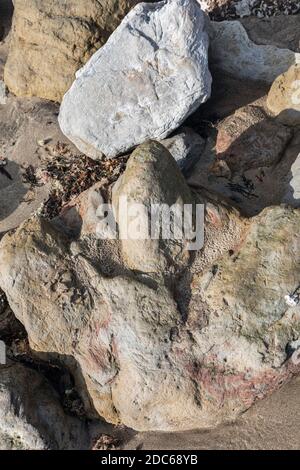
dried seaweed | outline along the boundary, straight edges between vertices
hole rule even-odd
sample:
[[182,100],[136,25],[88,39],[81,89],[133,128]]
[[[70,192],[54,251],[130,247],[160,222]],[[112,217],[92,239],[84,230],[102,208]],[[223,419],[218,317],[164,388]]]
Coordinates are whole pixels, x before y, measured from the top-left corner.
[[45,218],[50,219],[56,217],[64,206],[70,202],[80,194],[98,182],[101,182],[103,186],[103,194],[107,193],[108,189],[112,183],[116,181],[125,168],[128,157],[120,157],[116,159],[108,160],[94,160],[82,154],[74,154],[67,144],[58,142],[54,147],[48,149],[48,154],[42,163],[42,167],[36,174],[37,180],[46,183],[50,182],[51,186],[50,194],[40,211],[40,215]]

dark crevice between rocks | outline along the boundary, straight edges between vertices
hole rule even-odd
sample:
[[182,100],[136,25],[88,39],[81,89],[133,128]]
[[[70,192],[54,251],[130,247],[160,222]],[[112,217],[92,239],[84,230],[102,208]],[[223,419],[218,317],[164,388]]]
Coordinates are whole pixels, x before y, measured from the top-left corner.
[[12,22],[13,11],[14,9],[12,0],[1,0],[0,5],[0,41],[4,40],[5,38],[8,34],[10,30]]

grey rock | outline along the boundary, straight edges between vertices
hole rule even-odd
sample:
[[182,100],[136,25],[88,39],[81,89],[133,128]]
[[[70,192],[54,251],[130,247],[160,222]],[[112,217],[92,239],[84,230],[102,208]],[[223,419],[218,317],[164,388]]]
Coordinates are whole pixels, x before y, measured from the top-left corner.
[[285,195],[284,194],[283,202],[287,203],[295,207],[300,207],[300,152],[299,154],[295,161],[291,167],[291,178],[289,182],[288,188]]
[[83,424],[77,419],[66,415],[61,406],[57,394],[47,381],[37,372],[18,364],[0,366],[0,450],[22,450],[75,449],[88,447],[88,435]]
[[187,128],[183,128],[181,132],[165,140],[161,141],[162,144],[171,154],[184,174],[188,173],[199,160],[204,149],[205,144],[205,140],[198,134],[191,129]]
[[224,21],[222,22],[211,22],[211,65],[221,69],[239,78],[261,81],[272,83],[278,75],[282,74],[292,65],[300,61],[300,54],[284,47],[280,48],[274,45],[258,45],[250,39],[243,25],[238,21]]
[[63,133],[84,153],[93,158],[104,156],[112,157],[126,152],[135,146],[149,139],[162,140],[174,130],[202,103],[210,97],[211,81],[207,56],[208,42],[207,23],[205,15],[195,0],[165,0],[160,2],[150,4],[140,3],[129,13],[104,46],[94,54],[87,64],[77,72],[77,77],[71,88],[64,97],[60,110],[59,121]]
[[1,79],[0,82],[0,105],[5,105],[7,101],[6,87],[4,82]]
[[300,52],[300,15],[294,15],[288,16],[284,15],[279,15],[268,18],[260,19],[256,17],[248,17],[239,20],[246,30],[249,37],[255,44],[262,45],[271,45],[283,49],[288,49],[295,52]]

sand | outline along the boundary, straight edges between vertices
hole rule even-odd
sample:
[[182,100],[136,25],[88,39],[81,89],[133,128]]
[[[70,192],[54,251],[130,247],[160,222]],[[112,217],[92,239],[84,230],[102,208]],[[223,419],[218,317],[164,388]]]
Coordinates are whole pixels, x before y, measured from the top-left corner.
[[183,433],[137,433],[134,437],[129,437],[129,441],[125,444],[124,449],[134,449],[141,448],[147,450],[215,450],[265,450],[296,450],[300,448],[300,377],[298,377],[268,398],[259,402],[247,412],[235,423],[223,425],[215,429],[204,431],[194,431]]

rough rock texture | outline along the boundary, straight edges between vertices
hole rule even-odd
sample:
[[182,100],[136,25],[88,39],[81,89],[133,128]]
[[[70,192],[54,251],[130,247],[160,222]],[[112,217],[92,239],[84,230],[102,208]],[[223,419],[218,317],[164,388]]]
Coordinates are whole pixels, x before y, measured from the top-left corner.
[[[299,371],[295,358],[300,331],[300,307],[287,308],[283,296],[294,291],[299,282],[300,214],[296,209],[276,207],[265,210],[261,215],[249,221],[240,218],[237,212],[204,193],[194,195],[198,202],[205,202],[205,246],[193,255],[186,270],[173,277],[173,283],[167,283],[168,273],[159,276],[130,270],[122,257],[122,240],[96,240],[92,234],[82,233],[74,240],[67,237],[56,220],[49,222],[35,217],[24,223],[16,232],[5,235],[0,244],[0,281],[13,310],[28,332],[31,347],[36,351],[58,354],[61,359],[72,356],[77,361],[93,404],[98,413],[111,423],[123,423],[137,430],[181,430],[207,427],[233,419],[259,399],[269,394]],[[131,181],[143,189],[143,180],[150,199],[149,176],[153,165],[145,165],[150,171],[139,171],[139,178]],[[137,149],[130,161],[126,178],[129,187],[131,163],[136,169],[140,155]],[[84,227],[88,206],[82,204],[80,215]],[[165,183],[162,177],[159,182],[163,194]],[[156,144],[157,151],[166,152],[160,145]]]
[[0,105],[5,105],[7,101],[7,96],[5,83],[1,80],[0,81]]
[[239,78],[263,81],[271,84],[278,76],[283,73],[292,65],[300,61],[300,54],[291,50],[286,48],[284,44],[280,47],[272,44],[271,37],[268,45],[259,45],[250,39],[243,25],[237,21],[226,21],[222,22],[211,22],[211,63],[212,67],[217,67]]
[[132,6],[139,0],[91,0],[87,1],[69,0],[64,1],[48,0],[14,0],[14,14],[10,50],[5,69],[5,81],[11,92],[19,96],[35,96],[56,101],[60,101],[73,82],[77,70],[84,65],[94,52],[102,46]]
[[259,45],[272,45],[282,49],[288,49],[295,52],[300,52],[300,15],[290,16],[281,15],[277,16],[274,16],[270,18],[265,18],[262,20],[255,17],[249,17],[239,20],[246,30],[250,40]]
[[300,126],[300,63],[294,65],[286,72],[278,77],[273,84],[268,95],[267,104],[268,108],[274,115],[279,116],[280,121],[287,125],[296,126]]
[[286,147],[293,135],[292,130],[270,118],[264,111],[262,107],[253,105],[249,105],[238,110],[231,116],[225,119],[218,127],[218,132],[216,146],[217,161],[214,167],[214,171],[220,176],[224,175],[224,169],[229,168],[231,174],[235,172],[241,173],[252,168],[268,167],[277,163]]
[[161,142],[164,147],[167,148],[177,163],[184,174],[188,173],[192,168],[199,160],[204,149],[205,143],[204,139],[198,134],[191,129],[187,128],[183,128],[181,131],[172,137],[165,139]]
[[208,39],[206,18],[195,0],[166,0],[155,4],[139,4],[129,13],[107,42],[77,74],[77,78],[63,100],[59,117],[60,126],[65,135],[84,153],[93,158],[104,156],[112,157],[125,152],[151,138],[160,140],[166,137],[183,122],[186,117],[210,96],[211,79],[207,62]]
[[0,366],[0,450],[25,450],[70,449],[87,448],[88,442],[88,436],[83,423],[76,419],[65,414],[60,404],[56,393],[45,379],[37,372],[21,365],[13,364],[5,366]]
[[[266,108],[266,96],[248,105],[238,109],[232,114],[223,120],[213,129],[209,133],[205,148],[199,160],[188,176],[188,181],[194,188],[204,188],[225,197],[247,217],[258,214],[266,207],[280,204],[287,201],[294,207],[298,207],[299,203],[293,196],[294,191],[291,185],[293,177],[291,169],[299,154],[300,142],[300,134],[297,128],[290,128],[281,124],[278,119],[270,116]],[[234,97],[226,103],[225,111],[231,107],[235,101]]]
[[298,376],[269,397],[257,403],[232,424],[225,424],[209,430],[195,430],[188,432],[158,433],[160,432],[136,433],[125,443],[124,450],[134,451],[139,448],[145,450],[159,450],[174,449],[184,451],[188,449],[192,451],[222,450],[228,452],[228,450],[259,450],[263,451],[270,450],[299,450],[299,439],[300,417],[298,412],[300,405],[300,377]]
[[[282,201],[295,207],[300,207],[300,152],[298,155],[291,167],[291,177],[289,180],[289,184],[286,192]],[[299,148],[300,137],[298,140],[298,152]]]
[[[193,200],[189,189],[183,177],[178,170],[176,163],[169,152],[159,143],[151,141],[138,147],[131,156],[124,173],[119,179],[114,187],[112,200],[122,242],[122,254],[129,269],[150,273],[160,273],[185,267],[189,261],[189,253],[187,249],[188,242],[183,239],[177,241],[174,234],[171,239],[164,239],[160,238],[156,240],[138,239],[126,239],[128,231],[128,223],[122,224],[126,217],[119,205],[122,197],[126,197],[128,205],[135,204],[142,204],[147,212],[142,214],[144,225],[139,232],[149,234],[151,208],[151,204],[166,204],[170,207],[177,203],[183,210],[184,204],[192,204]],[[127,217],[130,224],[129,210]],[[167,218],[161,215],[164,220]]]

